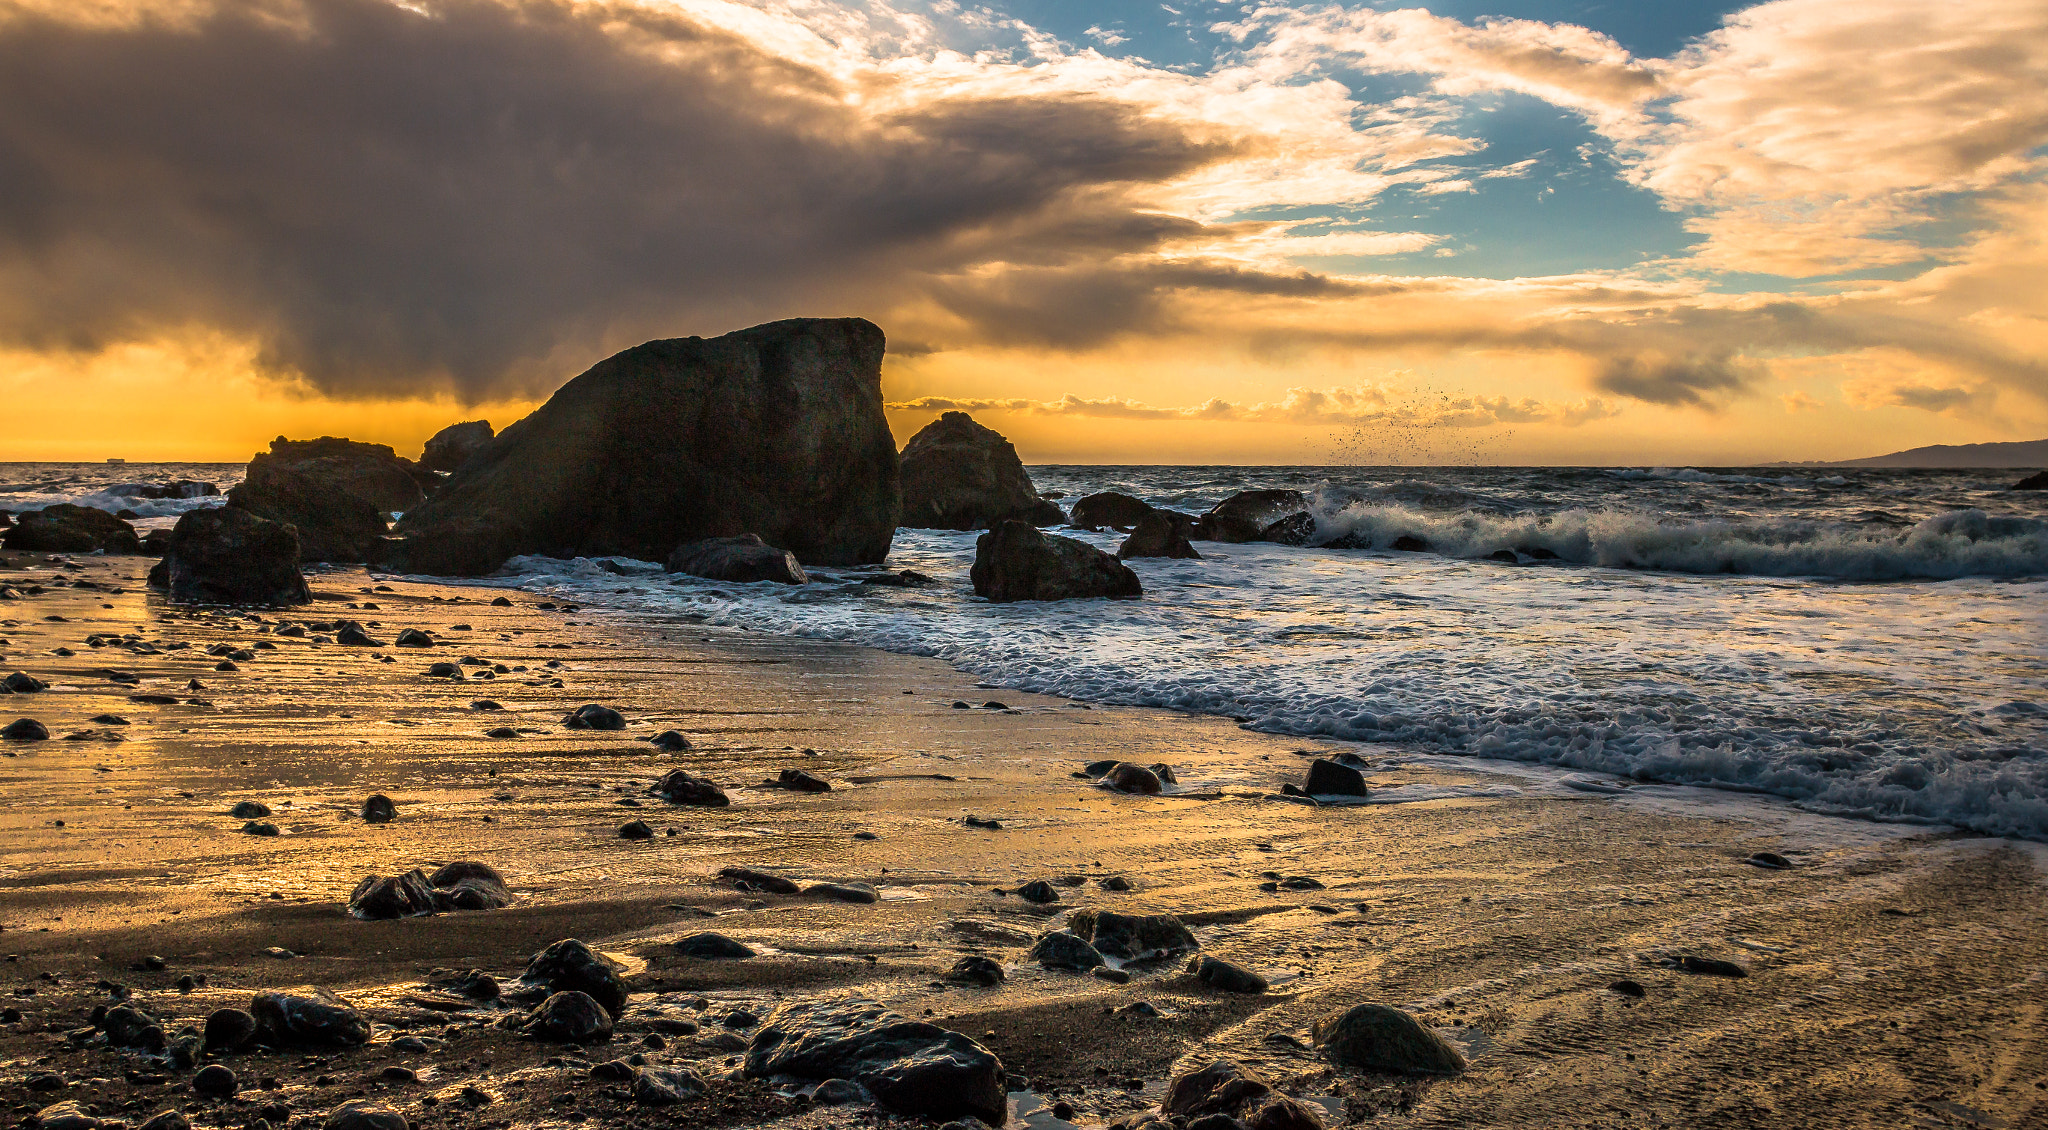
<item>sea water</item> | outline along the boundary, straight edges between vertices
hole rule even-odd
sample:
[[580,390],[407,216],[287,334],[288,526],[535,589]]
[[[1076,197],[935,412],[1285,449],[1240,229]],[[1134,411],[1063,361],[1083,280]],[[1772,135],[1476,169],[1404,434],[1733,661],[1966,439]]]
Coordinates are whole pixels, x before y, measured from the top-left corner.
[[[1080,699],[1227,715],[1254,729],[1774,794],[1816,811],[2048,838],[2048,494],[2003,490],[2020,474],[1993,470],[1032,467],[1037,487],[1073,499],[1096,490],[1118,490],[1193,514],[1239,490],[1284,487],[1307,493],[1317,525],[1310,545],[1195,543],[1202,560],[1132,560],[1146,591],[1141,600],[990,604],[971,593],[975,532],[899,530],[887,565],[932,576],[929,588],[859,584],[872,570],[813,569],[809,586],[739,585],[664,574],[651,562],[517,558],[491,581],[621,611],[680,614],[731,627],[845,641],[944,659],[992,684]],[[1113,552],[1121,534],[1059,531]],[[1401,536],[1424,539],[1430,552],[1393,551]]]

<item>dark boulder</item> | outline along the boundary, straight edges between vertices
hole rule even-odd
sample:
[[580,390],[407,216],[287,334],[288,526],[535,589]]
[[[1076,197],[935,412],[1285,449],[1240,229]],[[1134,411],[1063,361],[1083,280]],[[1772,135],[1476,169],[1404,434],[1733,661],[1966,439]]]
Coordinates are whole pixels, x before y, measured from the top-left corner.
[[969,574],[976,593],[994,602],[1110,597],[1129,598],[1142,596],[1142,586],[1136,574],[1114,557],[1078,540],[1054,535],[1049,536],[1023,521],[1007,521],[977,539],[975,560]]
[[522,979],[555,993],[572,992],[587,994],[615,1018],[624,1011],[628,995],[624,981],[612,963],[580,940],[565,939],[552,944],[531,959]]
[[174,602],[284,606],[310,603],[311,593],[298,565],[301,560],[298,533],[293,527],[272,522],[244,510],[228,507],[192,511],[181,516],[170,535],[163,559],[150,571],[149,584],[163,589]]
[[1343,1012],[1327,1015],[1316,1023],[1312,1034],[1326,1056],[1339,1067],[1406,1074],[1456,1074],[1465,1070],[1466,1062],[1460,1052],[1408,1013],[1389,1006],[1374,1003],[1358,1005]]
[[1067,919],[1068,929],[1075,935],[1089,942],[1100,954],[1125,960],[1153,960],[1199,950],[1199,943],[1189,928],[1176,916],[1168,914],[1148,915],[1128,915],[1096,909],[1083,909],[1070,913]]
[[191,1091],[202,1097],[216,1099],[232,1099],[239,1089],[239,1081],[232,1070],[221,1064],[213,1064],[205,1067],[195,1074],[191,1082]]
[[719,879],[739,889],[780,894],[796,894],[800,889],[796,883],[786,877],[770,872],[744,867],[725,867],[718,872]]
[[247,474],[251,479],[277,469],[296,471],[313,479],[325,489],[345,493],[368,503],[380,512],[405,512],[417,506],[435,480],[424,468],[396,454],[390,446],[332,437],[296,441],[280,436],[273,440],[268,451],[252,458]]
[[1069,930],[1047,932],[1035,941],[1027,956],[1045,968],[1085,972],[1107,964],[1101,954],[1088,942]]
[[298,533],[298,560],[330,562],[376,562],[385,556],[386,520],[374,504],[307,471],[269,462],[261,455],[251,464],[247,478],[228,492],[228,506],[292,528]]
[[419,465],[429,471],[444,472],[456,471],[473,455],[491,442],[496,434],[488,421],[479,420],[459,423],[448,426],[426,441]]
[[793,319],[712,338],[656,340],[612,356],[563,386],[543,407],[506,429],[399,523],[403,559],[414,572],[465,575],[488,573],[516,554],[612,555],[656,561],[684,542],[753,532],[810,564],[851,565],[879,563],[887,553],[900,509],[898,458],[883,412],[879,377],[885,339],[877,327],[861,319]]
[[220,1008],[208,1015],[203,1028],[203,1048],[210,1052],[232,1052],[247,1046],[257,1036],[259,1027],[256,1018],[248,1011],[232,1008]]
[[767,545],[759,536],[750,533],[731,537],[705,539],[680,545],[666,558],[665,571],[736,583],[767,581],[796,585],[808,583],[809,578],[793,553]]
[[84,553],[101,552],[114,555],[141,555],[141,539],[127,522],[103,510],[66,503],[60,503],[37,510],[25,511],[15,515],[15,525],[0,538],[0,544],[10,550],[56,553]]
[[820,793],[833,791],[831,784],[827,781],[801,769],[785,768],[779,772],[776,783],[779,787],[793,791],[812,793]]
[[1119,559],[1150,558],[1200,559],[1200,554],[1190,545],[1190,536],[1194,528],[1193,523],[1183,515],[1163,510],[1149,510],[1119,547],[1116,554]]
[[674,1068],[664,1069],[651,1067],[635,1070],[629,1094],[635,1103],[646,1106],[670,1106],[707,1093],[708,1086],[702,1076],[689,1068]]
[[258,1038],[264,1043],[281,1048],[358,1046],[367,1042],[371,1032],[370,1024],[353,1006],[326,989],[315,989],[311,995],[268,992],[255,994],[249,1012],[257,1020]]
[[1277,520],[1263,529],[1257,540],[1299,547],[1308,545],[1315,535],[1317,528],[1314,516],[1306,512],[1299,512]]
[[49,741],[50,734],[46,726],[36,719],[20,718],[0,729],[0,740],[17,741]]
[[1117,762],[1100,779],[1100,784],[1116,791],[1140,795],[1157,795],[1163,792],[1164,783],[1157,773],[1146,767],[1126,762]]
[[612,1038],[615,1017],[595,998],[581,991],[568,990],[552,993],[520,1021],[519,1030],[526,1035],[555,1042],[584,1044],[606,1042]]
[[948,411],[919,431],[905,446],[901,455],[903,502],[901,526],[959,530],[993,528],[1005,520],[1020,520],[1035,526],[1062,524],[1067,518],[1057,505],[1039,497],[1012,444],[998,433],[973,421],[966,412]]
[[730,802],[726,793],[716,783],[694,776],[683,769],[673,769],[664,775],[652,789],[655,794],[673,804],[712,807],[727,807]]
[[1117,492],[1101,492],[1083,497],[1074,503],[1070,517],[1070,524],[1074,527],[1093,530],[1108,527],[1128,529],[1139,524],[1154,508],[1140,499]]
[[1326,759],[1317,759],[1311,762],[1303,789],[1307,795],[1332,795],[1364,797],[1368,795],[1368,785],[1358,769]]
[[1222,959],[1198,954],[1188,964],[1187,971],[1203,983],[1221,991],[1250,994],[1264,993],[1269,984],[1264,978],[1244,967]]
[[1299,491],[1287,489],[1241,491],[1222,501],[1197,520],[1196,539],[1232,543],[1258,541],[1263,533],[1277,522],[1307,510],[1307,498]]
[[418,869],[393,877],[368,876],[360,882],[349,900],[349,912],[363,920],[382,920],[461,910],[489,910],[508,906],[513,898],[501,875],[485,863],[464,860],[444,865],[429,877]]
[[702,932],[685,936],[674,943],[674,949],[682,956],[706,960],[738,960],[756,956],[756,951],[742,943],[721,934],[710,932]]
[[2048,471],[2041,471],[2025,478],[2014,484],[2008,490],[2033,490],[2048,491]]
[[434,910],[432,890],[422,871],[415,869],[402,875],[391,877],[369,876],[360,882],[349,899],[348,909],[353,916],[365,920],[391,919],[429,914]]
[[16,694],[28,694],[39,693],[48,689],[48,683],[36,677],[17,671],[0,680],[0,691]]
[[1392,550],[1402,552],[1428,552],[1431,547],[1429,542],[1417,536],[1404,534],[1394,539],[1391,545]]
[[216,484],[208,481],[182,479],[160,484],[126,483],[106,488],[105,493],[119,497],[159,500],[166,499],[187,499],[217,496],[221,493]]
[[388,797],[382,794],[374,794],[364,800],[360,810],[360,816],[368,824],[383,824],[393,822],[397,816],[397,810],[394,802]]
[[617,828],[616,837],[631,841],[642,841],[651,840],[655,834],[652,828],[646,821],[636,819]]
[[151,1051],[161,1051],[166,1043],[164,1028],[157,1019],[132,1003],[115,1006],[107,1011],[101,1024],[110,1044],[117,1047],[135,1048]]
[[783,1005],[768,1016],[754,1036],[744,1063],[744,1073],[751,1078],[790,1076],[806,1079],[846,1079],[864,1086],[882,1106],[898,1113],[938,1120],[969,1117],[1000,1126],[1007,1117],[1007,1075],[999,1059],[985,1047],[961,1033],[900,1017],[872,1001],[843,1000],[820,1003]]

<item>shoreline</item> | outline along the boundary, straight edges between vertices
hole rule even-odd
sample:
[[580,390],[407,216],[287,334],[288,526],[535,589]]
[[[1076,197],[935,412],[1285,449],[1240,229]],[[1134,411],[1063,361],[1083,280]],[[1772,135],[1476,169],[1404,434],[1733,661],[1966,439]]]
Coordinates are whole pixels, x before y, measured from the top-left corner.
[[[57,739],[108,708],[129,718],[124,741],[8,743],[0,905],[0,978],[37,991],[21,1024],[0,1025],[0,1055],[17,1064],[54,1051],[51,1017],[70,1029],[94,979],[119,979],[181,1023],[255,989],[321,983],[349,993],[398,1034],[423,1024],[404,989],[436,965],[472,965],[508,977],[547,942],[574,935],[630,961],[636,1006],[736,1008],[855,991],[984,1039],[1039,1095],[1066,1094],[1086,1127],[1128,1116],[1178,1061],[1231,1054],[1320,1106],[1330,1125],[1366,1119],[1405,1125],[1969,1124],[1979,1114],[2017,1126],[2048,1111],[2048,933],[2039,845],[1812,813],[1713,790],[1642,786],[1621,797],[1559,787],[1559,771],[1246,731],[1228,719],[988,690],[942,662],[831,642],[590,615],[490,607],[475,587],[374,580],[358,571],[313,576],[319,603],[264,619],[378,618],[380,640],[417,625],[454,642],[428,650],[321,648],[262,633],[251,621],[171,610],[141,588],[142,558],[80,559],[75,577],[123,590],[60,588],[0,607],[5,664],[56,684],[44,693],[0,698],[0,712],[43,717]],[[1256,967],[1276,984],[1258,998],[1219,994],[1166,967],[1119,985],[1036,969],[1021,952],[1059,913],[1082,905],[1182,916],[1208,951]],[[1364,1000],[1411,1006],[1470,1055],[1472,1071],[1441,1083],[1335,1075],[1285,1041],[1333,1005]],[[340,905],[361,875],[464,857],[497,865],[519,897],[509,909],[388,922],[355,922]],[[517,1062],[579,1095],[547,1048],[467,1026],[447,1046],[489,1043],[492,1068],[427,1052],[436,1086],[362,1082],[428,1126],[554,1121],[559,1112],[513,1100],[469,1114],[419,1103],[463,1074],[490,1082]],[[1317,809],[1257,799],[1317,753],[1343,749],[1376,761],[1367,778],[1411,802]],[[869,906],[750,894],[710,882],[726,865],[772,868],[806,880],[874,882],[883,897]],[[1196,799],[1117,797],[1068,776],[1101,756],[1173,764]],[[717,1080],[701,1125],[858,1121],[852,1110],[786,1109],[756,1087]],[[641,791],[660,770],[681,765],[728,786],[731,809],[673,809]],[[1127,877],[1133,892],[1067,887],[1051,913],[990,891],[1065,874]],[[667,940],[708,927],[774,951],[736,964],[677,958]],[[991,953],[1012,969],[998,990],[935,989],[932,982],[963,952]],[[585,701],[617,705],[633,722],[622,735],[563,731],[559,717]],[[140,626],[144,637],[195,645],[143,656],[81,646],[88,632]],[[107,1071],[86,1088],[195,1110],[191,1094]],[[471,654],[529,670],[459,683],[424,678],[426,664]],[[262,1099],[323,1116],[339,1090],[292,1077]],[[241,798],[270,804],[285,835],[246,838],[223,813]],[[1744,963],[1743,980],[1686,975],[1661,963],[1682,951]],[[828,776],[836,791],[812,796],[751,785],[793,766]],[[127,698],[190,678],[211,706],[143,706]],[[371,791],[396,800],[399,821],[371,828],[349,813]],[[1143,998],[1166,1014],[1149,1026],[1105,1022],[1102,1010]],[[663,1057],[718,1069],[731,1052],[677,1039]],[[206,645],[276,643],[224,673]],[[1314,876],[1321,890],[1261,892],[1259,872]],[[636,737],[679,728],[696,748],[665,756]],[[13,1070],[0,1083],[0,1104],[42,1106]],[[340,1075],[405,1058],[381,1040]],[[1797,868],[1770,872],[1742,862],[1754,850],[1789,855]],[[618,840],[616,827],[637,815],[658,832],[645,843]],[[1626,977],[1648,990],[1639,1002],[1605,988]],[[166,958],[163,973],[126,970],[144,953]],[[509,741],[480,734],[506,724],[538,731]],[[189,996],[168,986],[189,973],[209,980]],[[967,814],[999,818],[1001,832],[962,826]],[[139,688],[109,682],[106,668],[140,676]]]

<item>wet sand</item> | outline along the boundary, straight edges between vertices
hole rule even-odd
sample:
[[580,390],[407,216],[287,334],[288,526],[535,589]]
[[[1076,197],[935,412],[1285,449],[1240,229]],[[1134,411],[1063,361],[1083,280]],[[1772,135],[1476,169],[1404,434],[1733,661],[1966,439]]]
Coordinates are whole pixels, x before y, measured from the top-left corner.
[[[1032,1086],[1012,1099],[1027,1123],[1058,1130],[1049,1103],[1071,1101],[1077,1125],[1105,1125],[1153,1103],[1174,1066],[1229,1055],[1320,1107],[1327,1123],[1405,1126],[2048,1126],[2048,901],[2041,845],[1809,816],[1777,800],[1649,785],[1586,793],[1549,771],[1246,733],[1225,719],[1078,704],[982,687],[937,661],[591,610],[541,610],[535,595],[385,581],[354,571],[313,576],[315,605],[261,616],[175,609],[143,589],[147,559],[79,559],[73,566],[8,553],[0,584],[45,590],[0,603],[0,673],[19,669],[53,684],[43,693],[0,697],[0,722],[34,716],[59,740],[0,747],[0,987],[23,1018],[0,1026],[0,1108],[20,1116],[67,1097],[133,1122],[173,1106],[210,1125],[313,1120],[345,1098],[378,1094],[425,1127],[574,1123],[852,1125],[872,1111],[799,1107],[761,1084],[716,1078],[710,1100],[648,1113],[583,1074],[588,1062],[630,1052],[719,1072],[735,1054],[717,1016],[813,995],[862,994],[980,1038]],[[99,980],[123,983],[161,1017],[188,1023],[264,989],[325,984],[362,1005],[380,1025],[378,1042],[355,1054],[236,1057],[236,1071],[277,1082],[225,1105],[195,1098],[181,1076],[64,1039],[107,994]],[[546,943],[573,935],[627,962],[637,996],[614,1044],[575,1056],[421,1004],[420,980],[436,967],[479,967],[509,979]],[[1181,915],[1209,952],[1262,971],[1274,987],[1259,997],[1213,992],[1168,964],[1118,985],[1023,963],[1029,940],[1078,906]],[[1444,1081],[1335,1073],[1304,1044],[1316,1017],[1365,1000],[1410,1008],[1468,1053],[1471,1070]],[[355,921],[344,904],[360,878],[461,859],[492,863],[519,895],[512,908],[387,922]],[[1368,757],[1381,804],[1319,808],[1276,799],[1279,784],[1340,749]],[[729,865],[878,886],[881,902],[859,905],[737,891],[715,879]],[[411,626],[442,637],[434,649],[343,647],[273,634],[274,623],[360,618],[386,643]],[[1106,758],[1174,765],[1183,796],[1112,795],[1071,774]],[[726,785],[731,808],[674,808],[644,790],[676,766]],[[741,963],[685,960],[668,942],[710,928],[766,950]],[[987,953],[1012,968],[1001,989],[949,987],[939,978],[964,953]],[[561,716],[590,701],[618,707],[630,721],[621,733],[564,730]],[[639,1042],[661,1014],[704,1017],[702,1032],[649,1051]],[[836,791],[814,795],[754,786],[793,766],[830,779]],[[227,810],[244,799],[269,805],[279,837],[245,836]],[[470,656],[508,668],[493,679],[428,677],[427,666]],[[1681,954],[1737,961],[1743,979],[1680,972]],[[1067,876],[1056,907],[997,892]],[[396,801],[398,821],[368,826],[355,813],[371,792]],[[157,652],[86,646],[87,635],[132,632]],[[225,672],[207,647],[273,644]],[[1261,891],[1265,873],[1314,878],[1319,889]],[[673,728],[694,746],[670,755],[639,739]],[[472,1081],[499,1100],[472,1110],[449,1096]],[[1744,863],[1757,850],[1793,859],[1782,872]],[[630,843],[616,829],[638,817],[657,835]],[[64,1090],[27,1091],[36,1073],[61,1074]],[[418,1083],[379,1079],[393,1063],[418,1071]],[[423,1052],[390,1044],[406,1033],[435,1039]],[[1142,1000],[1161,1016],[1116,1013]]]

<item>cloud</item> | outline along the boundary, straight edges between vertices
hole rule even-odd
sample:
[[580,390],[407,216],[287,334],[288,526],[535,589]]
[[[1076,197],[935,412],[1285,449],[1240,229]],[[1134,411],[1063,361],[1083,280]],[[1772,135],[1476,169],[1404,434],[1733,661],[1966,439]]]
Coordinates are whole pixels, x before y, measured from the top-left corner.
[[1734,394],[1746,392],[1757,375],[1755,366],[1726,355],[1667,357],[1650,353],[1606,359],[1593,382],[1602,391],[1654,404],[1708,408]]
[[1071,393],[1051,401],[1011,398],[925,396],[885,405],[890,412],[925,413],[959,410],[1132,420],[1195,421],[1309,425],[1384,424],[1407,427],[1489,427],[1510,424],[1553,423],[1571,427],[1619,415],[1621,409],[1597,398],[1561,403],[1544,403],[1530,398],[1418,395],[1389,387],[1368,386],[1351,388],[1290,388],[1279,401],[1237,405],[1219,398],[1189,407],[1156,407],[1117,397],[1085,398]]
[[1809,393],[1802,390],[1796,390],[1791,393],[1783,395],[1779,398],[1787,413],[1817,412],[1825,407],[1824,403]]

